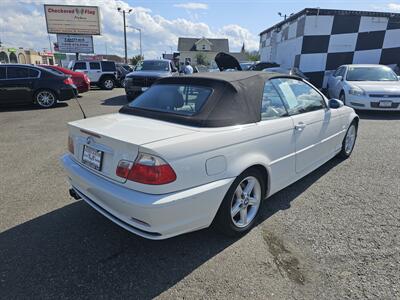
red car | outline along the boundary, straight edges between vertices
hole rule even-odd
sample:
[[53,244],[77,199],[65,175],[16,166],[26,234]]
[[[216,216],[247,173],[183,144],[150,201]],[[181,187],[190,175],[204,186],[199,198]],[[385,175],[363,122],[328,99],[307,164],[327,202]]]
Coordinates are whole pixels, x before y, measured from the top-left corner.
[[73,71],[62,67],[50,65],[39,65],[42,67],[53,70],[57,72],[60,72],[67,75],[70,75],[74,85],[76,86],[79,93],[83,93],[89,91],[90,89],[90,80],[86,74],[78,72]]

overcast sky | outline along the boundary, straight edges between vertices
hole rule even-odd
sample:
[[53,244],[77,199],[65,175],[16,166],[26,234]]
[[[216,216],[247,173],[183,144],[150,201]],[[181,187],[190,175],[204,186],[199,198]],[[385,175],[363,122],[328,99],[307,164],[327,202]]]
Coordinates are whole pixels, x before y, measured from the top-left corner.
[[[49,44],[44,15],[43,4],[95,5],[100,7],[102,18],[102,36],[94,37],[95,49],[96,53],[105,53],[123,55],[123,24],[122,17],[117,8],[133,9],[133,13],[127,16],[127,25],[141,28],[143,35],[143,46],[145,57],[150,58],[160,57],[162,53],[176,51],[178,37],[229,37],[230,51],[239,51],[243,42],[248,50],[258,50],[259,32],[273,25],[281,20],[277,12],[285,14],[295,13],[306,7],[313,7],[362,10],[372,10],[400,12],[400,1],[376,1],[350,0],[346,1],[316,0],[282,0],[278,1],[256,0],[225,0],[207,1],[135,0],[0,0],[0,39],[6,47],[23,47],[41,50],[49,48]],[[128,55],[132,56],[139,53],[139,36],[137,32],[128,27]],[[52,41],[56,40],[56,35],[49,35]]]

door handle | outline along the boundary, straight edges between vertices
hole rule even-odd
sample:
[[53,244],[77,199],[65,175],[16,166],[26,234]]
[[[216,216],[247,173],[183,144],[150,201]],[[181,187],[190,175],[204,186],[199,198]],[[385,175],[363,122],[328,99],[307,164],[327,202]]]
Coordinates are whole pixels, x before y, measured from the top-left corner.
[[101,71],[96,71],[97,73],[101,73]]
[[306,126],[306,124],[302,122],[300,122],[296,125],[295,126],[295,130],[299,131],[303,131]]

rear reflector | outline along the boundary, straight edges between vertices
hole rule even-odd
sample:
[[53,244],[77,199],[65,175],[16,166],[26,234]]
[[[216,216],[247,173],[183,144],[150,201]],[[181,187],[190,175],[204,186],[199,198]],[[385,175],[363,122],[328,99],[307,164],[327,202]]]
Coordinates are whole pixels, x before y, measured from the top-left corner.
[[170,183],[176,180],[176,175],[172,167],[159,157],[152,155],[143,153],[139,153],[138,157],[134,163],[129,161],[121,160],[118,165],[116,172],[117,176],[125,178],[128,180],[133,181],[140,183],[154,185],[160,185]]

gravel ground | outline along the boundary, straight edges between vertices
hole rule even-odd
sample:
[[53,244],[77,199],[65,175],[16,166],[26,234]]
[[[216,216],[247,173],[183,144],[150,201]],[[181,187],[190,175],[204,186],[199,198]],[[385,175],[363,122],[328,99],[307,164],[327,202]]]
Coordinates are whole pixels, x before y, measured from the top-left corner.
[[[306,177],[270,198],[262,208],[262,217],[257,227],[240,239],[228,239],[209,229],[162,241],[149,241],[133,235],[110,222],[81,201],[74,201],[68,195],[68,186],[58,159],[66,148],[67,137],[66,122],[82,118],[77,104],[72,101],[44,111],[33,107],[0,108],[0,299],[38,298],[43,299],[66,298],[137,298],[146,299],[156,297],[163,299],[222,298],[293,299],[400,299],[400,115],[383,113],[361,114],[358,140],[352,157],[345,161],[334,159]],[[80,100],[88,116],[116,111],[125,101],[122,89],[111,91],[94,90],[84,94]]]

